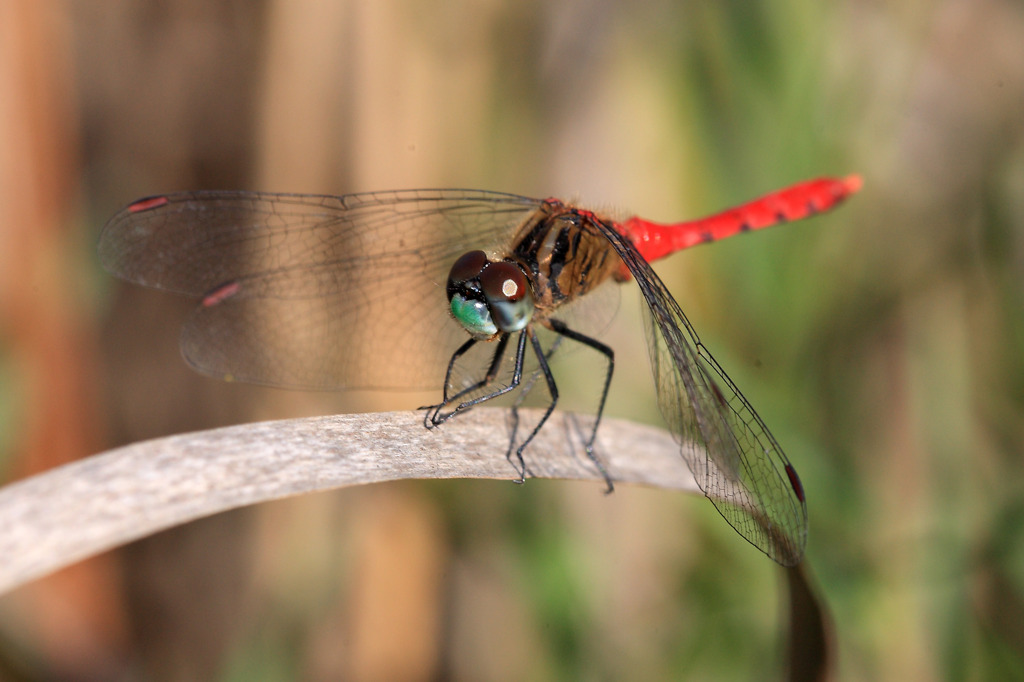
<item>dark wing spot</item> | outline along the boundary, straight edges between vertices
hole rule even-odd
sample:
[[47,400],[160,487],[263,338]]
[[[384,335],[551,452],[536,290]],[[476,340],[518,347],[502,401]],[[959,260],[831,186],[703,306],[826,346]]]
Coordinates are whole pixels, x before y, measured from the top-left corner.
[[240,283],[236,280],[232,280],[217,286],[204,296],[201,303],[205,307],[211,307],[220,303],[227,299],[236,295],[240,290]]
[[128,206],[127,210],[131,213],[137,213],[157,208],[166,205],[169,201],[166,196],[153,196],[137,200]]
[[788,462],[785,466],[785,471],[790,482],[792,489],[801,503],[805,503],[804,491],[800,480],[795,470]]
[[729,406],[727,401],[724,395],[718,386],[713,380],[709,380],[709,385],[713,393],[716,400],[723,408],[727,408]]

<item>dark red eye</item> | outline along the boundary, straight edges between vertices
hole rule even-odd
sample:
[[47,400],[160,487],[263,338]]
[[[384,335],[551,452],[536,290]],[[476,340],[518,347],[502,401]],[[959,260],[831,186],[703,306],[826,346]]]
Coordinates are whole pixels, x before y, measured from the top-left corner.
[[483,268],[487,265],[488,261],[486,254],[480,250],[468,252],[461,256],[453,265],[449,274],[449,284],[466,282],[479,276]]
[[512,263],[506,262],[499,262],[488,265],[480,274],[481,287],[486,298],[492,303],[500,301],[517,302],[530,295],[526,278],[521,269]]
[[479,275],[480,287],[495,325],[503,332],[511,332],[520,331],[528,325],[534,312],[534,301],[532,287],[523,271],[513,263],[503,262],[489,263]]

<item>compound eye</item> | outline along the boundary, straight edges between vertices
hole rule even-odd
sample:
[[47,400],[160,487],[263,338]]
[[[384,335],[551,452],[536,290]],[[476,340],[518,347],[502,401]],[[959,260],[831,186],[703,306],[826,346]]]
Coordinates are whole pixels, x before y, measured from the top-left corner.
[[465,253],[454,263],[449,273],[448,280],[449,285],[465,283],[479,276],[488,262],[485,252],[478,250]]
[[480,289],[479,278],[483,270],[487,267],[489,262],[485,252],[478,250],[465,253],[454,263],[450,270],[446,288],[452,314],[461,325],[475,338],[484,339],[492,338],[499,332],[492,319],[489,307]]
[[490,339],[499,332],[492,319],[490,311],[486,303],[456,294],[451,298],[450,308],[453,315],[466,331],[476,338],[481,339]]
[[489,265],[480,273],[479,277],[483,293],[490,303],[501,301],[516,302],[530,295],[528,284],[525,275],[520,268],[509,262],[497,262]]
[[524,272],[514,264],[507,261],[488,264],[479,275],[479,279],[482,291],[491,311],[491,316],[497,328],[504,332],[512,332],[522,330],[530,322],[534,309],[534,299],[531,286]]

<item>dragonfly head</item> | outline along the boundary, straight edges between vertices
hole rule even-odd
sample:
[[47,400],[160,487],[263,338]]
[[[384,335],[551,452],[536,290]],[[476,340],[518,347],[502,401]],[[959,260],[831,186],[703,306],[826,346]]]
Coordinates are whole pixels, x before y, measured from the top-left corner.
[[471,251],[460,257],[451,268],[447,283],[447,294],[453,316],[473,337],[483,340],[494,338],[500,333],[508,333],[522,330],[530,323],[534,309],[534,298],[531,285],[526,275],[520,267],[511,261],[490,261],[483,251]]

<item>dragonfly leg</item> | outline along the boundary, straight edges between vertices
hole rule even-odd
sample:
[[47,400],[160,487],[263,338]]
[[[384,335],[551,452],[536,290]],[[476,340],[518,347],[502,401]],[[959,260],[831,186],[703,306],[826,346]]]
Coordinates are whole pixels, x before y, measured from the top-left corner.
[[[520,421],[519,418],[518,409],[528,395],[536,381],[544,373],[539,366],[532,374],[527,381],[522,382],[519,394],[512,406],[509,413],[509,429],[510,435],[508,449],[506,453],[506,458],[511,464],[512,460],[513,450],[516,446],[516,438]],[[549,361],[560,346],[565,337],[558,336],[544,355],[544,360]],[[517,482],[521,483],[525,481],[526,470],[524,465],[523,474]],[[521,453],[519,462],[522,462]]]
[[[559,395],[556,383],[547,361],[547,357],[532,327],[527,327],[524,333],[529,335],[532,346],[538,360],[540,371],[543,375],[548,387],[551,400],[546,410],[531,432],[516,449],[515,454],[519,464],[520,478],[515,482],[520,483],[525,482],[526,466],[523,456],[523,452],[545,423],[556,407]],[[521,373],[521,356],[518,360],[516,370],[517,374]],[[514,443],[514,439],[510,445],[510,450],[507,459],[511,454],[511,447]],[[516,416],[516,426],[519,420]]]
[[[499,341],[487,373],[483,379],[450,397],[445,396],[445,400],[441,404],[422,408],[428,410],[425,424],[428,429],[438,425],[474,406],[510,392],[518,386],[521,380],[523,357],[525,353],[525,332],[520,332],[520,337],[517,345],[515,371],[509,385],[503,387],[479,397],[459,403],[452,411],[445,413],[440,412],[446,407],[454,403],[464,396],[492,383],[498,374],[498,369],[504,359],[505,351],[510,334],[504,334]],[[453,355],[446,377],[445,393],[447,393],[452,368],[459,355],[465,352],[471,344],[466,343]]]
[[508,342],[508,335],[504,334],[499,340],[487,372],[481,380],[453,395],[449,395],[452,374],[457,360],[476,344],[477,339],[471,338],[467,341],[454,352],[448,364],[445,376],[443,391],[442,402],[438,404],[418,408],[426,411],[424,418],[424,426],[429,429],[446,421],[451,415],[441,415],[442,410],[467,394],[491,383],[497,374],[498,369],[504,357]]
[[443,387],[442,403],[434,405],[424,406],[417,409],[425,410],[424,421],[424,426],[429,430],[435,423],[435,419],[442,408],[449,403],[448,391],[449,389],[452,372],[457,359],[470,350],[478,340],[474,338],[470,338],[452,354],[447,367]]
[[607,360],[607,370],[599,404],[593,428],[585,446],[586,454],[599,470],[604,478],[607,485],[606,493],[611,493],[614,489],[613,482],[604,466],[594,453],[593,448],[598,428],[604,409],[614,369],[614,351],[607,345],[597,340],[568,328],[565,324],[555,319],[548,319],[548,326],[559,335],[590,347],[605,356]]

